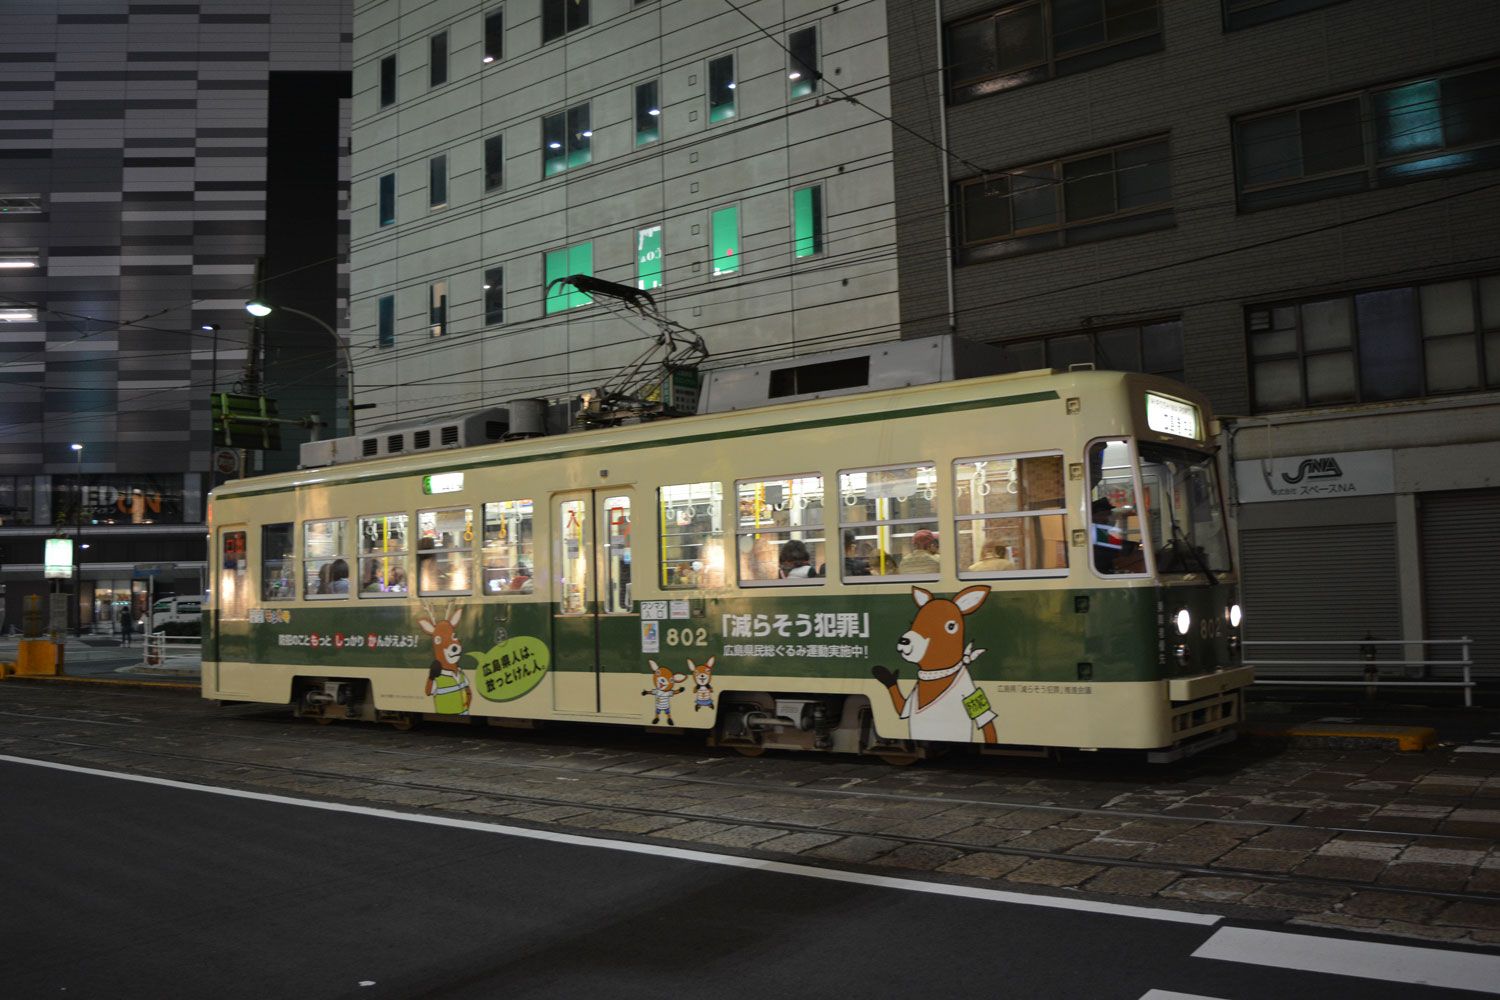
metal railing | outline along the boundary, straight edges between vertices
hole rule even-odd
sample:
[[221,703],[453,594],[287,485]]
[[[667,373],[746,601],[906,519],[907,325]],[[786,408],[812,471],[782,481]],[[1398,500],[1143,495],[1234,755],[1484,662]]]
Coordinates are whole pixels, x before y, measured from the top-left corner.
[[170,656],[192,653],[196,657],[201,658],[201,649],[202,641],[200,636],[170,636],[163,632],[155,632],[146,634],[143,646],[143,661],[145,665],[152,666],[165,664]]
[[[1340,687],[1355,686],[1459,687],[1463,689],[1465,707],[1472,707],[1475,683],[1472,678],[1471,638],[1447,640],[1373,640],[1322,641],[1300,640],[1265,641],[1246,640],[1241,643],[1245,653],[1244,664],[1255,669],[1255,685]],[[1331,647],[1355,650],[1360,659],[1283,659],[1257,660],[1250,655],[1251,647],[1305,649],[1309,647]],[[1458,649],[1458,659],[1377,659],[1380,647],[1414,647],[1446,647]],[[1463,680],[1438,680],[1427,677],[1410,678],[1405,675],[1406,668],[1419,667],[1424,675],[1431,668],[1458,668]],[[1398,679],[1381,677],[1383,667],[1401,667],[1404,675]],[[1362,676],[1336,676],[1350,673],[1349,667],[1357,669]],[[1273,676],[1278,668],[1293,668],[1281,676]],[[1321,672],[1326,676],[1313,678],[1305,676]]]

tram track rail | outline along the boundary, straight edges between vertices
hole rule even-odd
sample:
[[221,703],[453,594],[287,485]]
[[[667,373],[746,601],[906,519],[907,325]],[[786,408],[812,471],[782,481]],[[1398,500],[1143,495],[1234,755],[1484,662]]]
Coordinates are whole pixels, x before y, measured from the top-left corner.
[[[920,795],[900,792],[786,784],[776,785],[697,774],[654,774],[650,770],[628,772],[508,758],[496,762],[510,768],[578,775],[604,775],[736,789],[749,793],[768,793],[923,804],[1048,812],[1064,816],[1099,816],[1131,821],[1176,823],[1188,827],[1205,825],[1242,828],[1273,829],[1411,839],[1424,841],[1473,843],[1479,838],[1458,834],[1383,829],[1371,826],[1339,826],[1280,821],[1204,816],[1013,800],[963,797],[946,794]],[[88,725],[144,729],[143,724],[62,716],[48,716],[0,711],[0,718],[20,718]],[[328,744],[323,740],[234,732],[232,739],[324,750]],[[436,762],[453,761],[454,753],[431,753],[403,747],[373,747],[361,745],[360,750],[401,758]],[[204,736],[207,730],[153,725],[151,731]],[[681,766],[676,759],[664,761],[659,767]],[[724,760],[737,761],[726,754]],[[222,730],[213,734],[223,738]]]
[[[472,787],[461,781],[447,783],[356,774],[342,771],[172,750],[87,741],[81,738],[14,732],[0,736],[47,745],[66,754],[125,754],[202,766],[241,769],[310,780],[464,797],[499,803],[521,803],[539,808],[562,808],[683,821],[718,822],[783,834],[801,833],[859,837],[898,846],[918,845],[970,853],[1173,873],[1180,876],[1237,878],[1278,885],[1322,885],[1354,892],[1364,891],[1483,904],[1500,904],[1500,894],[1473,891],[1430,889],[1359,880],[1237,868],[1228,866],[1101,856],[1096,854],[999,844],[984,845],[946,837],[832,829],[826,825],[783,820],[762,820],[614,802],[603,804],[578,798]],[[929,804],[1035,809],[1035,804],[904,795],[882,792],[854,793],[861,796]],[[661,775],[660,780],[712,784],[749,792],[805,792],[829,796],[850,790],[826,789],[769,788],[755,783]],[[531,762],[502,761],[501,766],[638,780],[651,775],[561,767]],[[0,718],[19,717],[72,724],[143,729],[143,724],[1,712]],[[230,739],[327,749],[326,742],[236,734]],[[671,839],[671,827],[641,835],[602,830],[606,835],[628,839]],[[1059,811],[1135,819],[1137,815],[1111,810],[1054,807]],[[496,821],[533,827],[558,826],[505,815]],[[1154,821],[1165,818],[1202,824],[1205,819],[1140,813]],[[390,751],[404,757],[439,758],[452,755],[423,754],[405,749]],[[1386,837],[1427,838],[1435,835],[1385,832]],[[240,777],[240,786],[255,790],[255,784]],[[177,730],[179,734],[204,735],[202,730]],[[1300,830],[1337,828],[1290,825]],[[749,852],[777,853],[751,846]],[[409,810],[413,807],[397,803],[395,807]],[[822,860],[799,854],[806,861]]]

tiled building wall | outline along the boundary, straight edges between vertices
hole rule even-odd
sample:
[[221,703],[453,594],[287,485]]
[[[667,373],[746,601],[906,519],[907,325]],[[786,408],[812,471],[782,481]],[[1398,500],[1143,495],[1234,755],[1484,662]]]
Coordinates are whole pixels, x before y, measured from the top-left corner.
[[[56,0],[3,6],[0,24],[0,195],[38,195],[39,213],[0,216],[0,252],[38,251],[42,266],[33,272],[0,272],[0,295],[8,304],[41,306],[37,322],[0,324],[0,474],[73,473],[72,441],[84,442],[84,474],[206,471],[211,456],[207,398],[212,382],[230,389],[246,356],[246,300],[264,241],[267,80],[270,73],[348,70],[349,0],[211,0],[132,3],[121,0]],[[218,336],[199,330],[203,324],[219,324]]]

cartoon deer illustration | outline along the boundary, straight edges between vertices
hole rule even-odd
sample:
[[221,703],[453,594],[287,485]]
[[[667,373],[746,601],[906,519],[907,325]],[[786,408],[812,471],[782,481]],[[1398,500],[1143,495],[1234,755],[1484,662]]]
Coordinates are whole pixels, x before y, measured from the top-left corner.
[[688,660],[688,667],[695,684],[695,691],[694,708],[695,712],[704,707],[714,709],[713,690],[711,683],[715,661],[715,657],[710,657],[703,665],[695,665],[691,659]]
[[656,725],[664,715],[669,726],[676,726],[670,714],[671,709],[670,702],[672,697],[683,692],[686,688],[672,686],[686,680],[686,675],[673,673],[667,668],[661,667],[653,660],[648,660],[653,679],[653,688],[642,692],[642,696],[655,696],[655,710],[651,724]]
[[435,657],[431,665],[425,689],[427,695],[434,698],[435,712],[442,714],[467,715],[473,694],[460,663],[463,647],[455,632],[462,616],[462,606],[450,605],[448,614],[440,619],[432,609],[424,606],[425,614],[418,619],[418,626],[432,637]]
[[967,667],[986,651],[965,642],[965,617],[977,610],[989,596],[990,586],[971,586],[961,591],[951,600],[936,597],[918,586],[911,589],[918,611],[909,629],[895,644],[901,658],[918,666],[917,683],[904,698],[898,686],[899,674],[881,665],[872,666],[871,675],[886,687],[899,717],[910,720],[910,737],[915,740],[971,741],[973,728],[979,728],[986,743],[996,743],[995,716],[984,693],[976,688]]

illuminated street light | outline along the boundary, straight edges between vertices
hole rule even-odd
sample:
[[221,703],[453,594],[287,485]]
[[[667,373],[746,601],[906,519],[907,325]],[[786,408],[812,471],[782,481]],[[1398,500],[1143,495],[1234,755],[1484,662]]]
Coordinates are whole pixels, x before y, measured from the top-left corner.
[[357,409],[355,399],[355,371],[347,344],[339,336],[332,326],[318,316],[290,306],[273,306],[262,299],[257,298],[246,302],[244,308],[253,316],[264,319],[277,309],[312,321],[328,333],[344,356],[348,381],[347,405],[350,435],[355,434],[355,413]]

